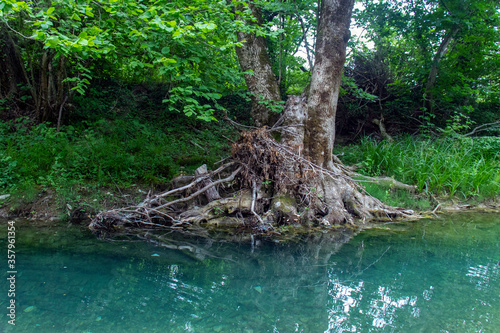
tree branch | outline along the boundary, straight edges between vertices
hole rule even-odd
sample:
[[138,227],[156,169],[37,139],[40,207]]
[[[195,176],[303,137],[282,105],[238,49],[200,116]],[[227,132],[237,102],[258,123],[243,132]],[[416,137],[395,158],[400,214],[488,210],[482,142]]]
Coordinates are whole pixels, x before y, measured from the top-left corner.
[[489,130],[500,127],[500,121],[496,121],[496,122],[489,123],[481,125],[473,129],[474,130],[468,133],[464,135],[467,136],[465,137],[471,136],[477,132]]
[[[187,197],[172,201],[160,206],[154,208],[157,210],[165,208],[175,204],[185,202],[190,200],[203,193],[214,186],[215,186],[221,183],[232,181],[235,177],[241,170],[243,167],[241,166],[233,172],[229,177],[216,181],[206,186]],[[198,181],[196,181],[192,183],[198,183]],[[207,177],[203,177],[204,180]]]

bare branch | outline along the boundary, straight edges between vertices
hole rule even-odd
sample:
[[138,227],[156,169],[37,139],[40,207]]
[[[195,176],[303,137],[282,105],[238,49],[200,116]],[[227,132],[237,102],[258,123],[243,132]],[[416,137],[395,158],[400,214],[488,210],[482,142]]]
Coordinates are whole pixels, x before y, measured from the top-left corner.
[[465,134],[466,137],[471,136],[476,133],[481,131],[485,131],[493,129],[498,128],[500,127],[500,121],[496,121],[496,122],[489,123],[481,125],[475,128],[469,133]]
[[176,204],[188,201],[203,193],[214,186],[215,186],[222,183],[227,182],[234,180],[235,176],[240,172],[243,167],[241,166],[233,172],[229,177],[216,181],[206,186],[187,197],[172,201],[158,207],[156,207],[156,210],[162,209],[170,206]]

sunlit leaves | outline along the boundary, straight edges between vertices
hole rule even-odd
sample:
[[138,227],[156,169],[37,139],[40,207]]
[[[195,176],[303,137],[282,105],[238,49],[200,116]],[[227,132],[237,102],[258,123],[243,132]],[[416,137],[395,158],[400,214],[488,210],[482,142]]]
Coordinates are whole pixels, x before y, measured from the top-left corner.
[[[172,86],[168,101],[169,108],[183,111],[187,114],[208,119],[220,94],[241,85],[242,79],[233,49],[237,44],[235,31],[258,31],[260,27],[243,25],[234,19],[233,6],[242,4],[242,14],[249,19],[253,19],[244,2],[237,1],[233,2],[208,0],[119,0],[59,0],[35,2],[0,0],[0,14],[18,34],[35,40],[40,51],[49,50],[56,55],[64,54],[68,59],[69,73],[74,73],[75,77],[67,79],[78,92],[83,93],[91,77],[104,75],[99,71],[92,72],[94,61],[110,63],[105,67],[113,70],[105,73],[119,79],[135,82],[147,80],[165,83]],[[185,96],[190,90],[192,97]],[[90,77],[82,76],[83,72]]]

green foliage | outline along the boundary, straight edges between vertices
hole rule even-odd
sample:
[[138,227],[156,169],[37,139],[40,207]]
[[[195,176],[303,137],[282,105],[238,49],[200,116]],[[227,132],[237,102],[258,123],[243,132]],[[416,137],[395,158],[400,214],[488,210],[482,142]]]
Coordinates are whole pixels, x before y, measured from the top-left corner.
[[359,163],[361,167],[360,172],[367,175],[385,175],[390,176],[404,183],[416,185],[419,191],[424,191],[438,195],[444,195],[453,196],[459,194],[465,198],[481,195],[492,198],[500,192],[500,156],[497,149],[500,144],[498,138],[491,138],[471,139],[467,138],[435,140],[411,137],[407,136],[393,143],[385,141],[377,142],[366,137],[357,145],[345,147],[345,156],[344,161],[349,164]]
[[[37,61],[31,55],[49,52],[54,61],[62,56],[68,59],[65,63],[69,68],[68,75],[62,82],[82,95],[88,90],[92,78],[113,78],[128,82],[151,82],[162,83],[170,87],[165,103],[171,111],[180,111],[203,120],[213,120],[213,113],[222,94],[230,93],[244,84],[233,49],[239,45],[236,39],[236,31],[259,33],[263,35],[275,35],[268,26],[246,25],[235,19],[234,6],[241,5],[244,10],[236,14],[244,19],[253,20],[247,4],[243,2],[164,0],[119,1],[115,0],[79,1],[58,0],[50,2],[18,2],[10,0],[1,0],[0,15],[12,34],[23,37],[31,42],[30,48],[24,47],[19,48],[22,57],[27,58],[29,64]],[[32,87],[37,87],[36,82],[32,82]],[[25,45],[22,37],[20,45]]]
[[276,113],[280,113],[283,111],[285,102],[283,101],[273,101],[264,99],[262,95],[258,95],[259,100],[258,103],[261,104],[265,105],[267,109],[271,111]]
[[433,208],[433,203],[428,196],[424,196],[420,195],[418,196],[405,190],[399,189],[395,189],[384,186],[376,183],[366,182],[359,182],[365,189],[369,194],[387,204],[394,207],[403,207],[407,209],[413,209],[419,211],[424,211],[429,210]]
[[[498,69],[500,65],[498,53],[500,18],[500,2],[491,0],[469,1],[450,0],[446,1],[424,0],[408,1],[383,0],[385,1],[366,1],[355,11],[354,16],[357,24],[366,30],[366,37],[373,45],[369,48],[360,43],[354,44],[354,59],[350,65],[357,85],[365,91],[378,96],[381,100],[380,111],[389,119],[388,115],[394,115],[392,122],[404,120],[405,124],[424,125],[424,130],[442,128],[447,132],[463,133],[470,124],[466,118],[476,121],[478,125],[493,121],[486,118],[483,110],[486,105],[496,104],[496,111],[490,111],[489,117],[498,119],[499,83]],[[430,76],[433,66],[437,68],[436,81],[432,82]],[[444,50],[440,48],[447,36],[451,36],[450,42]],[[371,66],[367,67],[358,61],[360,57],[368,60]],[[407,126],[406,131],[413,130]]]
[[[316,29],[318,5],[316,1],[304,0],[302,1],[289,2],[277,1],[258,1],[257,3],[262,9],[264,19],[276,35],[270,35],[267,39],[268,52],[273,70],[278,82],[282,99],[285,99],[288,94],[300,95],[308,84],[310,78],[310,74],[305,67],[311,68],[313,65],[313,52]],[[308,53],[309,57],[303,55],[299,56],[298,53],[299,49]]]

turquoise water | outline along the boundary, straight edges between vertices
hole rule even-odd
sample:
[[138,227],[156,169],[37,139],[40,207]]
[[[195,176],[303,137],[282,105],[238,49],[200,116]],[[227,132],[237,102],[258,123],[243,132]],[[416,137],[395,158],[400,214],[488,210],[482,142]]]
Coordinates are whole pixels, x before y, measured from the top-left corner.
[[[459,214],[445,218],[383,225],[378,228],[364,231],[342,246],[320,235],[305,243],[289,245],[263,243],[255,247],[194,239],[181,250],[173,250],[142,242],[108,242],[97,240],[83,229],[76,227],[48,227],[43,223],[16,221],[17,233],[16,327],[8,325],[6,316],[0,321],[0,332],[310,332],[500,332],[500,216],[489,214]],[[0,248],[6,253],[6,221],[2,221]],[[4,280],[1,307],[6,314],[8,284]]]

